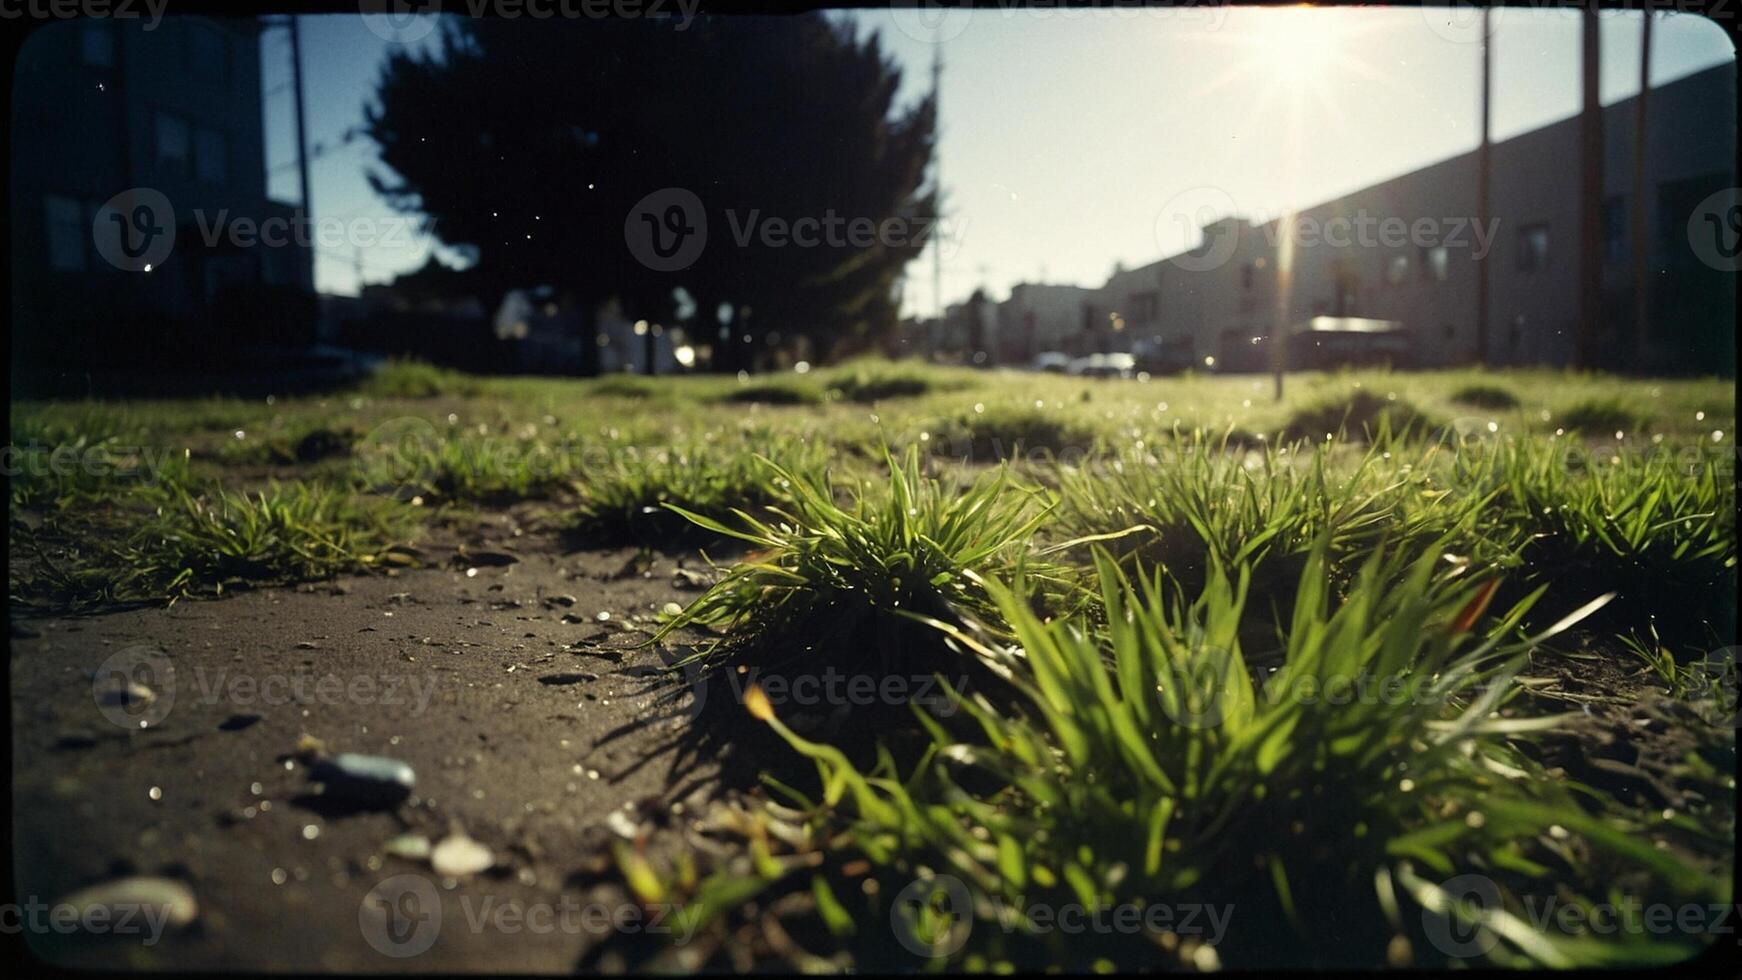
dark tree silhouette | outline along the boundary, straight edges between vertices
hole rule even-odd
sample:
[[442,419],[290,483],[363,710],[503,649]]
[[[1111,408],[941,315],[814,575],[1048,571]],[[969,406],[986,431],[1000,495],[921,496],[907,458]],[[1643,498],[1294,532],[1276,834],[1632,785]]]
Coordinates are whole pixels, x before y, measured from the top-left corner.
[[[671,321],[675,286],[695,298],[691,335],[715,343],[715,367],[735,371],[766,349],[806,337],[821,356],[869,345],[895,327],[898,275],[925,245],[937,204],[924,180],[933,149],[934,108],[929,98],[904,109],[895,105],[900,74],[873,36],[861,39],[847,23],[809,14],[774,18],[702,18],[683,30],[656,19],[528,23],[490,19],[447,22],[436,51],[392,55],[384,68],[367,126],[390,173],[371,173],[371,182],[396,208],[423,215],[433,235],[473,256],[476,279],[493,299],[518,286],[553,285],[586,313],[613,296],[630,317]],[[624,219],[646,194],[665,187],[686,187],[699,197],[708,215],[707,245],[694,265],[676,272],[655,272],[638,263],[624,240]],[[813,246],[764,238],[767,221],[834,221]],[[724,303],[736,311],[724,343],[714,312]]]

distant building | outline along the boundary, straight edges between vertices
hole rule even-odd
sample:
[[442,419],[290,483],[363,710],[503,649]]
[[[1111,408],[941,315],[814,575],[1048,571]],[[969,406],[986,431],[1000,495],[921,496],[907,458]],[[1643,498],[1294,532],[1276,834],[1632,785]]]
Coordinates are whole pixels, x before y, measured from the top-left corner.
[[[1084,292],[1074,333],[1042,343],[1076,354],[1163,348],[1192,363],[1255,369],[1254,348],[1263,346],[1278,320],[1294,326],[1322,316],[1397,321],[1408,330],[1417,367],[1465,364],[1477,360],[1476,294],[1484,254],[1491,288],[1487,360],[1495,365],[1572,364],[1577,351],[1578,271],[1578,125],[1576,116],[1492,145],[1491,229],[1476,230],[1476,162],[1474,150],[1304,210],[1296,218],[1288,307],[1278,313],[1277,272],[1284,230],[1279,221],[1257,224],[1232,216],[1205,228],[1199,249],[1132,269],[1119,269],[1099,288]],[[1703,199],[1736,183],[1736,66],[1729,63],[1650,90],[1647,151],[1651,331],[1640,360],[1630,341],[1633,312],[1631,254],[1634,99],[1604,108],[1603,299],[1597,346],[1601,365],[1618,369],[1734,373],[1735,275],[1704,264],[1691,249],[1689,223]],[[1021,286],[998,309],[1000,324],[1025,323],[1037,305],[1030,286]],[[1011,364],[1033,350],[1005,347],[1000,358]]]
[[[258,20],[186,16],[165,18],[150,31],[142,20],[90,19],[43,24],[23,44],[14,69],[11,209],[15,379],[20,368],[94,370],[193,365],[252,348],[303,346],[312,342],[315,321],[311,251],[294,233],[293,208],[267,199]],[[148,272],[116,266],[98,244],[103,206],[121,191],[150,188],[169,203],[169,214],[127,212],[155,237],[169,221],[175,228],[174,249]],[[275,247],[229,234],[241,222],[258,231],[274,218],[286,234]]]
[[1020,283],[1012,287],[1010,298],[997,305],[996,314],[998,344],[996,349],[998,363],[1025,364],[1042,352],[1063,350],[1068,339],[1079,333],[1082,327],[1082,310],[1091,292],[1083,287],[1058,284]]
[[495,337],[507,347],[506,369],[520,373],[580,374],[632,372],[645,375],[650,358],[656,374],[672,374],[688,367],[679,360],[674,342],[678,332],[644,320],[631,322],[624,318],[615,302],[605,303],[595,312],[591,329],[581,310],[550,287],[509,291],[493,317]]

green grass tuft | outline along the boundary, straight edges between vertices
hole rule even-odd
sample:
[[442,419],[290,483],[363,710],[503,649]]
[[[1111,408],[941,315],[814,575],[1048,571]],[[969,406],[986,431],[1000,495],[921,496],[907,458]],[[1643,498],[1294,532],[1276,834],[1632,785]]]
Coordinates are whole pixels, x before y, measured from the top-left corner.
[[704,644],[696,656],[708,667],[744,661],[773,670],[800,664],[820,669],[825,662],[879,663],[878,672],[899,671],[904,664],[925,674],[938,667],[939,635],[915,627],[920,619],[960,625],[969,616],[990,614],[992,606],[979,582],[982,575],[1008,576],[1023,568],[1040,583],[1049,583],[1054,569],[1029,557],[1029,538],[1046,512],[1039,490],[1015,485],[1007,471],[994,471],[964,485],[923,476],[917,451],[910,450],[901,461],[888,457],[888,481],[861,480],[838,486],[826,472],[797,472],[768,460],[766,470],[792,496],[789,503],[769,507],[765,519],[737,510],[735,520],[725,521],[666,505],[708,531],[747,542],[755,551],[661,630],[660,639],[685,625],[724,628],[724,637]]
[[1435,422],[1410,402],[1393,394],[1382,396],[1361,387],[1348,396],[1331,396],[1293,412],[1280,434],[1284,442],[1322,442],[1329,436],[1369,442],[1379,441],[1388,436],[1425,435],[1435,427]]
[[473,376],[413,359],[390,359],[361,384],[360,389],[364,394],[379,398],[427,398],[449,395],[471,395],[479,392],[482,386]]
[[393,561],[392,546],[408,541],[413,518],[398,504],[316,484],[272,485],[259,492],[235,492],[218,487],[196,490],[177,484],[153,490],[149,512],[128,517],[112,535],[88,534],[56,540],[47,534],[31,531],[27,554],[31,569],[13,580],[14,596],[32,605],[71,606],[160,600],[222,593],[239,585],[282,583],[324,578]]
[[1489,410],[1508,410],[1516,408],[1520,405],[1520,400],[1510,389],[1498,385],[1477,383],[1463,386],[1454,391],[1450,396],[1450,400],[1456,403]]
[[[1008,713],[972,697],[959,702],[981,729],[971,741],[934,724],[932,749],[906,774],[889,755],[865,774],[835,748],[800,737],[753,695],[748,700],[794,749],[817,764],[821,797],[788,791],[793,809],[770,807],[760,826],[796,821],[800,827],[757,835],[789,842],[795,854],[766,861],[752,877],[728,868],[692,887],[665,881],[643,861],[638,876],[671,898],[719,895],[734,887],[763,907],[796,895],[919,894],[915,904],[864,912],[920,941],[939,939],[931,966],[961,969],[1335,966],[1578,965],[1681,959],[1699,948],[1699,936],[1619,937],[1610,943],[1538,930],[1528,919],[1526,902],[1606,900],[1618,882],[1635,900],[1719,900],[1728,890],[1634,837],[1640,828],[1616,813],[1589,813],[1567,782],[1549,778],[1525,747],[1563,719],[1519,711],[1516,675],[1533,647],[1588,610],[1527,641],[1515,632],[1534,595],[1493,620],[1482,616],[1492,585],[1449,575],[1433,550],[1411,560],[1376,555],[1361,568],[1349,597],[1337,602],[1325,589],[1325,550],[1320,547],[1299,579],[1281,667],[1265,679],[1247,672],[1238,633],[1251,579],[1218,566],[1194,602],[1170,599],[1157,577],[1128,578],[1106,558],[1096,563],[1107,630],[1037,617],[1020,593],[989,589],[1019,643],[1016,678],[1024,706]],[[1159,946],[1149,930],[1109,931],[1090,943],[999,910],[1149,907],[1232,909],[1216,949],[1193,934]],[[819,899],[814,935],[833,930],[861,970],[912,966],[883,936],[850,937]],[[1468,874],[1491,881],[1497,904],[1474,912],[1453,894]],[[942,888],[945,875],[966,891],[940,919],[925,898]],[[865,863],[880,888],[861,888],[842,868]],[[1473,934],[1482,940],[1463,949],[1435,945],[1434,937]],[[734,904],[707,906],[723,932]],[[1564,879],[1580,872],[1594,887],[1571,891]]]
[[729,403],[749,403],[785,406],[820,404],[826,400],[826,393],[815,384],[791,379],[758,379],[743,382],[725,392],[719,399]]
[[760,513],[765,506],[790,500],[791,492],[786,480],[755,455],[758,448],[787,471],[809,475],[821,469],[825,456],[817,442],[765,433],[725,445],[706,437],[672,447],[623,447],[585,468],[578,482],[580,500],[568,524],[579,540],[592,544],[633,543],[668,547],[721,541],[723,537],[680,515],[675,508],[716,521],[729,521],[737,511]]
[[1601,436],[1615,432],[1636,433],[1646,428],[1649,415],[1623,400],[1615,397],[1594,397],[1577,402],[1554,417],[1552,423],[1569,431]]

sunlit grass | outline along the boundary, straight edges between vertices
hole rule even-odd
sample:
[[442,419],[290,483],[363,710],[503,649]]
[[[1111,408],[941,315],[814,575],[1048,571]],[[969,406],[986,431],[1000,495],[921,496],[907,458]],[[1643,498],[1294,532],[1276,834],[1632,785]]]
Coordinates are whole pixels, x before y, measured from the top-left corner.
[[[1729,890],[1641,840],[1625,814],[1587,811],[1570,783],[1548,777],[1526,749],[1536,733],[1553,730],[1561,719],[1518,710],[1514,676],[1535,646],[1574,625],[1601,597],[1526,640],[1515,629],[1541,593],[1487,616],[1494,582],[1455,574],[1431,551],[1414,558],[1374,553],[1340,601],[1326,589],[1325,548],[1316,547],[1300,579],[1283,637],[1286,655],[1276,672],[1260,678],[1245,667],[1239,632],[1252,581],[1247,569],[1215,566],[1195,600],[1172,598],[1157,576],[1128,577],[1108,558],[1097,563],[1106,631],[1037,617],[1019,592],[989,588],[1016,641],[1021,708],[1004,711],[973,697],[961,703],[981,728],[975,739],[932,725],[933,746],[911,769],[886,754],[873,772],[861,772],[835,748],[799,737],[754,693],[747,706],[818,767],[819,795],[787,790],[792,809],[773,807],[744,827],[792,856],[683,885],[624,852],[619,858],[668,901],[692,893],[716,929],[729,929],[734,908],[752,896],[815,915],[814,934],[833,934],[864,968],[914,966],[880,936],[857,942],[851,923],[907,914],[909,936],[940,939],[932,965],[981,970],[1048,964],[1076,969],[1304,965],[1360,967],[1473,963],[1562,966],[1679,960],[1699,947],[1698,936],[1593,938],[1558,935],[1530,924],[1524,899],[1613,900],[1612,876],[1625,874],[1635,897],[1725,901]],[[1007,913],[1037,907],[1106,909],[1155,903],[1233,908],[1228,933],[1213,950],[1193,935],[1158,945],[1153,931],[1110,932],[1087,944]],[[944,876],[966,887],[971,904],[932,921],[923,883],[916,906],[886,910],[874,897],[931,879],[942,892]],[[1500,904],[1475,911],[1456,900],[1460,874],[1490,881]],[[1434,944],[1454,932],[1483,940],[1455,950]],[[876,891],[852,882],[852,865],[868,866]],[[970,921],[958,944],[956,916]]]

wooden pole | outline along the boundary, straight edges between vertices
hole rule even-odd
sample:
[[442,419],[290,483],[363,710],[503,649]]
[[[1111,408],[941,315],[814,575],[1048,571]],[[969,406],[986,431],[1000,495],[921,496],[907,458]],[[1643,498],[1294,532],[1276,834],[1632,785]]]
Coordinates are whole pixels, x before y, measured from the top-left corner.
[[1581,176],[1579,202],[1579,220],[1580,236],[1578,254],[1579,288],[1576,365],[1585,369],[1595,368],[1598,355],[1596,342],[1601,314],[1602,260],[1601,244],[1603,200],[1603,140],[1601,110],[1599,98],[1600,34],[1596,3],[1592,2],[1583,7],[1581,56],[1583,83],[1583,108],[1580,124],[1581,148]]
[[[1478,227],[1486,230],[1490,219],[1491,169],[1491,65],[1492,9],[1484,7],[1481,50],[1480,117],[1480,141],[1477,154],[1477,207]],[[1476,259],[1477,289],[1475,342],[1477,363],[1486,368],[1489,364],[1490,304],[1489,255]]]
[[1631,232],[1633,288],[1633,364],[1637,367],[1644,367],[1649,341],[1650,304],[1649,297],[1649,249],[1647,195],[1648,191],[1647,148],[1648,95],[1650,84],[1652,29],[1652,13],[1648,4],[1643,13],[1639,92],[1636,99],[1634,127],[1634,163],[1631,216]]

